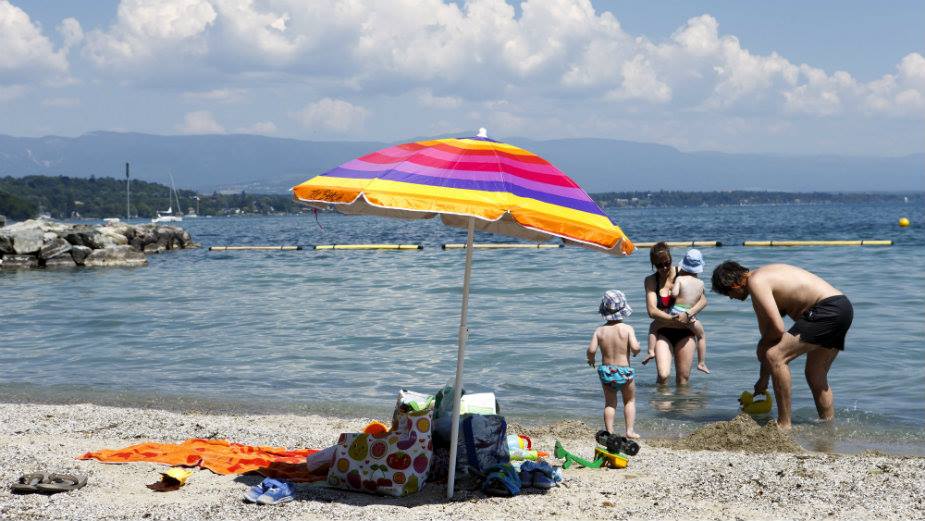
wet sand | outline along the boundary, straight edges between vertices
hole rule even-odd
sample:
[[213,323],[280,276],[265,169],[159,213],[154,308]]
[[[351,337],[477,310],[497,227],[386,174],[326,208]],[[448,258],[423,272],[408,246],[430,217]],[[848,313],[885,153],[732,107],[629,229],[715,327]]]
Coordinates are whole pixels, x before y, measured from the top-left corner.
[[[330,489],[321,484],[297,485],[295,501],[280,506],[258,506],[241,500],[246,487],[260,481],[259,476],[221,476],[199,469],[178,492],[156,493],[144,486],[157,480],[165,465],[142,463],[115,465],[75,459],[86,451],[122,447],[146,441],[179,442],[192,437],[222,438],[241,443],[299,448],[322,448],[335,443],[338,433],[360,430],[371,418],[344,419],[314,415],[220,415],[86,405],[0,404],[0,482],[0,519],[223,519],[233,520],[358,519],[670,519],[925,519],[925,458],[873,454],[837,455],[807,452],[745,417],[700,429],[684,440],[642,441],[642,449],[625,470],[568,469],[565,484],[544,494],[529,493],[513,498],[490,498],[478,493],[461,492],[451,501],[445,500],[445,487],[429,483],[421,493],[403,498],[388,498]],[[541,426],[511,427],[531,436],[538,447],[550,450],[557,438],[573,453],[585,456],[592,454],[594,428],[576,420]],[[90,477],[87,486],[78,491],[51,496],[10,494],[8,487],[20,474],[38,471],[81,473]]]

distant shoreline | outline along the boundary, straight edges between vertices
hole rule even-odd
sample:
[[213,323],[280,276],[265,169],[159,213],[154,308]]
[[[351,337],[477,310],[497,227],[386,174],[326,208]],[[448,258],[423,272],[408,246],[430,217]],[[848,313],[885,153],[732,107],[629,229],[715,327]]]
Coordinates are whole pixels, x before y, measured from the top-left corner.
[[698,192],[694,191],[663,191],[606,192],[589,194],[602,208],[623,207],[712,207],[774,205],[819,205],[842,204],[925,204],[925,192],[898,193],[894,192],[791,192],[769,191],[743,191],[739,190]]
[[[131,179],[131,210],[127,212],[126,180],[107,177],[80,178],[63,176],[29,176],[18,178],[0,176],[0,214],[11,221],[24,220],[46,214],[58,219],[122,217],[129,213],[135,218],[149,219],[170,205],[171,188],[167,185]],[[594,192],[588,195],[603,208],[718,207],[728,206],[834,204],[925,204],[925,191],[909,192],[792,192],[749,190],[707,191],[651,191]],[[193,213],[204,216],[295,214],[308,212],[307,206],[296,201],[287,193],[215,192],[211,194],[179,189],[177,195],[181,213]]]

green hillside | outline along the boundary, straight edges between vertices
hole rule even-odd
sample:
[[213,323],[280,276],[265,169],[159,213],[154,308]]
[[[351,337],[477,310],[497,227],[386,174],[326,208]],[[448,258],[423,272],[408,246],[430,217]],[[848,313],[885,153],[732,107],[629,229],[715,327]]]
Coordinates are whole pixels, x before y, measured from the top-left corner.
[[[126,180],[106,177],[76,178],[64,176],[29,176],[21,178],[0,177],[0,214],[14,220],[20,220],[35,217],[41,213],[46,213],[57,219],[80,217],[89,218],[122,217],[126,216]],[[177,190],[182,213],[196,210],[198,196],[199,214],[204,215],[221,215],[245,213],[297,212],[301,208],[287,195],[247,194],[243,192],[235,194],[199,194],[190,190]],[[170,188],[160,184],[137,180],[131,180],[131,216],[152,217],[156,215],[156,210],[164,210],[177,204],[172,203]]]

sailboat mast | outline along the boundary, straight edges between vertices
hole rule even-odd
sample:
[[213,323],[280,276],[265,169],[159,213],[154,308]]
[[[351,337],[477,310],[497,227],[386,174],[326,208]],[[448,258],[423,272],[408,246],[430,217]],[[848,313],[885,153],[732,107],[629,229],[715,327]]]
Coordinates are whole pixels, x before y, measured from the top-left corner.
[[169,174],[171,181],[171,188],[172,186],[173,195],[176,201],[177,207],[177,214],[182,215],[182,213],[179,201],[178,194],[175,187],[174,180],[172,176],[172,174]]
[[129,164],[127,161],[125,164],[126,190],[126,220],[130,219],[130,185]]

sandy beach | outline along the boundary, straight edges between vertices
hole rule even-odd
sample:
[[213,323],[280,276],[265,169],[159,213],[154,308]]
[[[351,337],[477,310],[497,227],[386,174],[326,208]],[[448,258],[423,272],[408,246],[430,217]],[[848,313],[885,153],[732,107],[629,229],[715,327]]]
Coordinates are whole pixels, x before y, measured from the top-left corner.
[[[728,451],[682,449],[705,440],[643,441],[641,451],[624,470],[568,469],[565,483],[545,494],[528,493],[512,498],[491,498],[478,493],[459,493],[453,501],[444,500],[444,487],[429,483],[421,493],[403,498],[387,498],[331,489],[321,484],[298,484],[295,501],[280,506],[258,506],[241,500],[246,487],[261,480],[258,476],[223,476],[199,469],[178,492],[156,493],[144,486],[157,480],[165,465],[146,463],[110,464],[75,459],[84,452],[106,448],[119,448],[145,441],[177,442],[194,437],[222,438],[241,443],[299,448],[320,448],[333,444],[339,432],[360,430],[371,418],[343,419],[318,416],[234,416],[83,405],[36,405],[0,404],[0,482],[0,519],[260,519],[544,519],[563,518],[602,519],[925,519],[925,458],[878,455],[838,455],[804,452],[749,453]],[[89,477],[87,486],[77,491],[52,495],[13,495],[8,487],[20,474],[37,471],[83,473]],[[551,449],[556,438],[576,454],[589,455],[593,449],[592,427],[573,420],[544,426],[513,427],[532,436],[538,446]],[[759,450],[797,450],[784,444]],[[734,435],[724,434],[731,446],[735,445]]]

